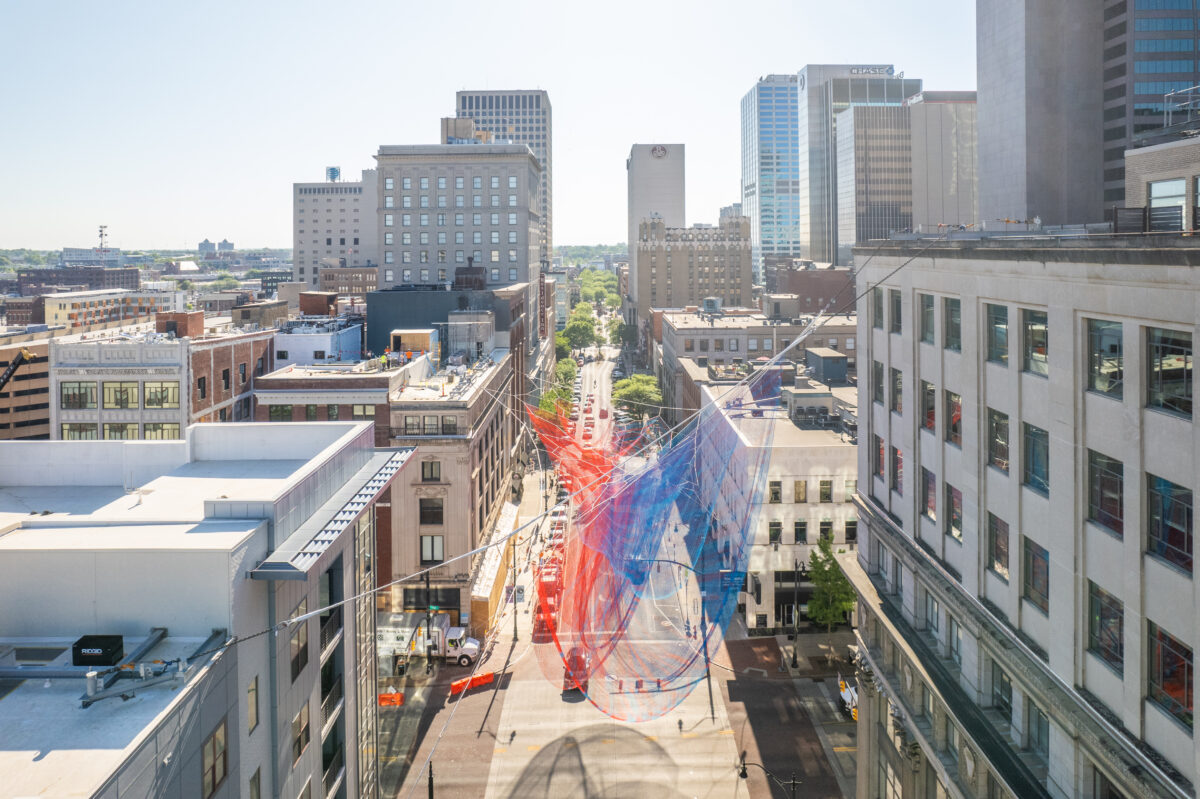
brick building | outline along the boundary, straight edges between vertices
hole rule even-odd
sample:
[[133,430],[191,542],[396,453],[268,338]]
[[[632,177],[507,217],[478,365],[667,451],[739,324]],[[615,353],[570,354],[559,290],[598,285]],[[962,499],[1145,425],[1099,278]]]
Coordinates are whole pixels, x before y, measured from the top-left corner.
[[319,286],[321,291],[338,293],[338,295],[364,297],[368,292],[377,290],[379,273],[377,267],[322,267],[319,273]]
[[89,290],[112,289],[122,289],[135,290],[139,288],[139,270],[134,267],[109,268],[98,266],[74,266],[61,268],[39,268],[22,269],[18,271],[17,277],[20,294],[28,296],[37,293],[43,285],[84,285]]

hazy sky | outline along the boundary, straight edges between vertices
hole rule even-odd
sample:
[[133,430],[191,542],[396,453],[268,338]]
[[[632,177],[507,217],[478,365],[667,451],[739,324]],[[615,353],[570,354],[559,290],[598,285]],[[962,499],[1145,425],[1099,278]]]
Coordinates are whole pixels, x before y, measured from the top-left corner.
[[370,167],[379,144],[435,143],[439,118],[454,113],[454,91],[462,89],[546,88],[554,110],[554,229],[556,244],[614,243],[625,239],[626,190],[624,162],[632,142],[686,142],[688,223],[714,221],[720,206],[737,201],[740,190],[740,100],[761,74],[796,72],[806,63],[888,63],[938,90],[975,89],[974,4],[971,0],[823,0],[528,2],[455,2],[288,0],[173,2],[0,0],[0,152],[6,161],[0,180],[0,248],[94,246],[98,224],[108,224],[111,245],[126,248],[194,248],[199,240],[228,238],[241,247],[291,245],[291,183],[323,179],[324,166],[340,165],[347,179]]

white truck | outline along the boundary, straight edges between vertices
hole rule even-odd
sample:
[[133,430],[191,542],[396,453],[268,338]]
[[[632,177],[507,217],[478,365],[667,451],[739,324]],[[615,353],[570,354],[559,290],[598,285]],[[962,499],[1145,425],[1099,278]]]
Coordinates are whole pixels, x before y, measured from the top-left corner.
[[410,658],[424,656],[427,652],[434,657],[456,662],[461,666],[470,666],[479,657],[480,645],[476,639],[470,638],[463,627],[451,627],[448,614],[434,614],[427,630],[427,614],[417,611],[400,613],[379,613],[377,619],[377,649],[381,670],[390,663],[393,674],[402,674]]

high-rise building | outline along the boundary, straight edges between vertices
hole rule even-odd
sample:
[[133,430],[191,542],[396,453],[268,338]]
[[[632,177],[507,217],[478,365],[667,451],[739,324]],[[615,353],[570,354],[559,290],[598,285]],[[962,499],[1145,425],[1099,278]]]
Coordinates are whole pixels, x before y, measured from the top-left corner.
[[899,106],[923,88],[921,80],[897,76],[892,65],[807,65],[799,73],[797,86],[799,131],[798,204],[800,223],[801,255],[814,261],[832,263],[836,260],[838,251],[837,140],[837,118],[840,113],[851,106]]
[[851,262],[853,245],[873,240],[887,239],[892,231],[901,231],[912,227],[912,180],[910,117],[906,107],[892,105],[859,105],[846,108],[836,117],[838,242],[835,263],[845,265]]
[[[1103,22],[1100,3],[1090,0],[977,0],[977,45],[980,217],[985,224],[990,220],[1040,218],[1044,224],[1076,224],[1100,221],[1103,217],[1105,147],[1122,148],[1123,128],[1108,145],[1101,112],[1105,69]],[[1115,65],[1113,89],[1118,97],[1126,88],[1115,79],[1125,70]],[[1158,8],[1177,5],[1177,0],[1154,0],[1148,4]],[[1104,5],[1125,8],[1125,1]]]
[[1200,66],[1196,59],[1197,14],[1192,2],[1126,2],[1122,0],[1106,0],[1102,9],[1096,8],[1091,14],[1098,16],[1103,12],[1103,31],[1103,129],[1104,206],[1133,205],[1126,201],[1130,192],[1125,183],[1124,152],[1144,136],[1152,136],[1169,121],[1173,123],[1196,117],[1200,97],[1194,89],[1200,82]]
[[630,264],[630,288],[632,303],[627,312],[627,323],[636,325],[639,314],[645,319],[650,300],[639,295],[643,282],[640,275],[637,251],[642,222],[657,216],[665,228],[683,228],[685,224],[685,146],[681,144],[633,144],[626,163],[628,191],[628,237]]
[[[363,170],[361,181],[332,180],[321,183],[297,183],[293,185],[293,279],[313,287],[319,286],[319,270],[321,266],[354,267],[379,264],[376,203],[378,198],[376,170]],[[335,177],[341,173],[332,167],[327,173]]]
[[1200,755],[1193,719],[1198,609],[1194,585],[1193,506],[1200,485],[1194,399],[1198,249],[1167,238],[1148,245],[1141,237],[1115,240],[1043,239],[902,243],[857,250],[860,283],[873,287],[859,299],[859,479],[860,549],[840,559],[859,597],[858,796],[1101,797],[1193,797]]
[[978,119],[976,93],[967,91],[925,91],[907,100],[907,108],[910,118],[912,173],[912,225],[914,229],[929,230],[944,226],[973,226],[979,222],[977,123]]
[[787,262],[801,255],[800,185],[799,181],[800,135],[798,108],[798,77],[795,73],[762,77],[741,100],[741,165],[742,208],[751,221],[752,256],[756,282],[762,282],[765,262]]
[[716,297],[725,305],[744,308],[753,302],[749,220],[745,217],[724,217],[718,226],[668,227],[661,217],[654,216],[641,222],[636,247],[638,264],[637,283],[638,311],[640,318],[648,319],[652,308],[675,308],[700,304],[705,298]]
[[553,182],[552,109],[548,94],[545,90],[508,90],[502,91],[460,91],[456,93],[456,116],[473,120],[477,131],[490,133],[495,140],[527,145],[533,151],[540,167],[539,186],[535,208],[539,222],[538,259],[548,263],[553,253]]

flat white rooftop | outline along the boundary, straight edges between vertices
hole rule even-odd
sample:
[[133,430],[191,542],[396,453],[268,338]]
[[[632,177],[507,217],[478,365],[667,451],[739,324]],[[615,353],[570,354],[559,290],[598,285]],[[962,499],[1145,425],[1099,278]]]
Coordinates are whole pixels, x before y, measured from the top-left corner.
[[[184,693],[168,682],[140,689],[129,699],[105,699],[84,710],[79,699],[86,689],[85,679],[33,678],[20,681],[0,680],[0,786],[0,797],[91,797],[146,736],[152,734],[156,722]],[[166,637],[141,660],[171,660],[192,654],[202,647],[205,639]],[[0,639],[0,652],[10,645],[64,650],[51,664],[71,667],[71,641],[60,639]],[[129,653],[143,641],[126,637],[125,649]]]

